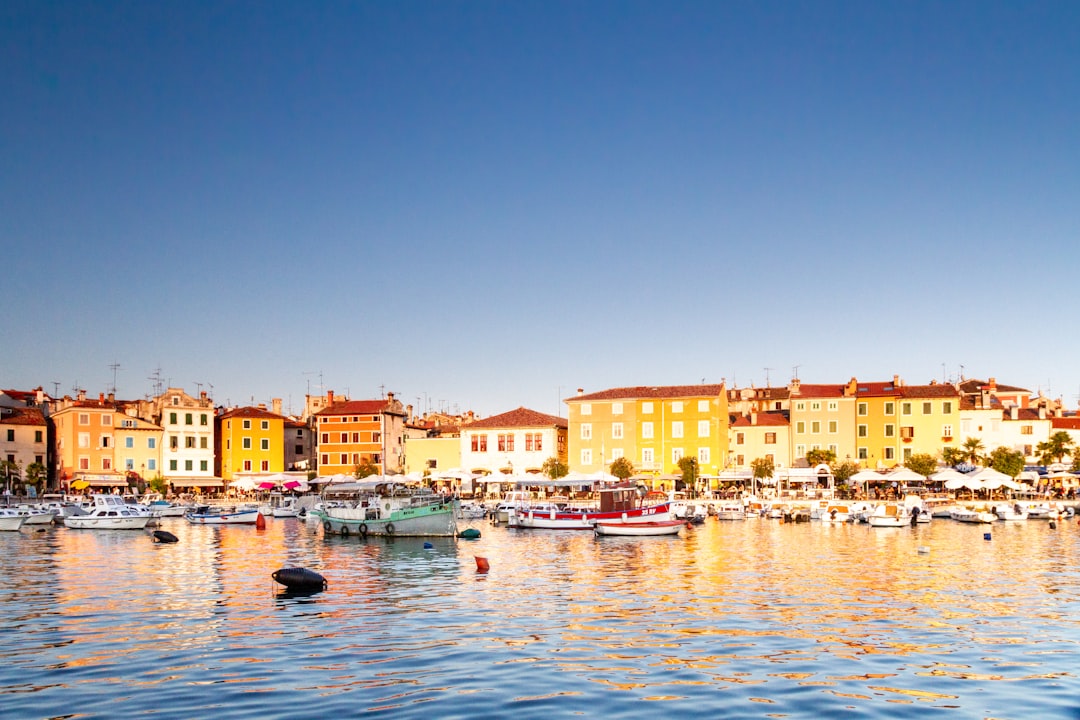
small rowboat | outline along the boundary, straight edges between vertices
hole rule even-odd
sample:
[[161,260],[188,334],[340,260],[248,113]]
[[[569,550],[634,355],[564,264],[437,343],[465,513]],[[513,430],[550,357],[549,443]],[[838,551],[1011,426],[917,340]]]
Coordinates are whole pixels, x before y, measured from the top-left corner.
[[594,531],[596,536],[646,536],[677,535],[686,523],[682,520],[668,520],[664,521],[621,522],[599,522],[594,525]]

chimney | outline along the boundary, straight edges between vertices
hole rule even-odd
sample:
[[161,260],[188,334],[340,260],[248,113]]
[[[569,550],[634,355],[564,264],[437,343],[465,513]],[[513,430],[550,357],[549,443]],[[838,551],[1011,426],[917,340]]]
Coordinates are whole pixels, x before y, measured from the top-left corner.
[[280,415],[282,414],[282,398],[272,398],[272,410],[275,414]]
[[104,392],[99,392],[99,402],[104,402],[105,398],[105,396]]
[[584,391],[583,388],[577,388],[577,394],[579,397],[583,395]]
[[111,404],[115,402],[115,395],[113,392],[109,392],[108,395],[108,400]]
[[35,401],[38,406],[42,405],[44,401],[44,394],[43,389],[40,387],[36,389]]
[[207,391],[200,391],[200,398],[203,402],[207,399],[207,395],[208,395]]
[[997,388],[996,383],[996,377],[990,377],[988,383],[989,381],[989,393],[996,393]]
[[1018,420],[1018,413],[1019,407],[1016,405],[1012,405],[1010,408],[1010,418],[1014,421]]
[[394,392],[387,392],[387,402],[389,403],[393,403],[395,397]]
[[327,393],[327,404],[328,406],[333,404],[334,402],[334,391],[332,390],[328,390]]
[[410,421],[414,420],[413,415],[413,406],[410,404],[405,406],[406,414]]
[[77,400],[80,401],[85,401],[86,397],[86,391],[82,389],[80,389],[77,393]]
[[756,410],[752,410],[750,414],[750,422],[752,426],[757,426],[758,414]]
[[1046,412],[1046,408],[1045,404],[1041,404],[1038,409],[1038,416],[1040,420],[1045,420],[1047,416]]
[[791,380],[789,386],[789,390],[790,394],[795,395],[800,395],[801,382],[797,377]]
[[262,411],[266,411],[266,404],[264,403],[259,403],[257,407],[257,409],[261,410]]
[[894,374],[893,379],[893,387],[896,388],[901,387],[902,383],[900,376],[898,374]]

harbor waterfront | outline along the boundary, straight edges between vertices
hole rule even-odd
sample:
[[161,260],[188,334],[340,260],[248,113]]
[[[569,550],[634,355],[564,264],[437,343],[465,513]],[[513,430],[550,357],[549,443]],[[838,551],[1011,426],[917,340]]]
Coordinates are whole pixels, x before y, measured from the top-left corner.
[[[520,531],[473,520],[481,538],[339,537],[295,518],[267,520],[264,530],[251,526],[205,526],[165,517],[160,526],[179,537],[176,544],[156,544],[146,532],[49,528],[0,534],[1,601],[7,640],[0,651],[0,705],[4,718],[80,717],[267,718],[381,716],[398,718],[501,717],[821,717],[852,713],[860,717],[1075,718],[1080,712],[1080,529],[1075,520],[968,525],[944,519],[904,528],[873,528],[864,524],[708,520],[669,537],[600,537],[575,531]],[[326,591],[291,595],[269,577],[281,567],[307,567],[328,579]],[[485,558],[490,569],[480,573],[475,557]]]

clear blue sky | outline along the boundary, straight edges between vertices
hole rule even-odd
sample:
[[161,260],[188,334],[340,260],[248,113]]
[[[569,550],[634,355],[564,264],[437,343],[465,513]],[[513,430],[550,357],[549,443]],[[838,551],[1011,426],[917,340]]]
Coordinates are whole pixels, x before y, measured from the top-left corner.
[[624,385],[718,382],[786,384],[795,366],[804,382],[887,379],[898,373],[912,383],[967,375],[1051,391],[1075,407],[1080,387],[1080,340],[1075,325],[1080,236],[1080,2],[291,2],[9,2],[0,5],[0,245],[3,259],[0,387],[106,391],[115,376],[121,398],[150,393],[152,372],[194,393],[199,382],[221,403],[267,402],[277,395],[298,410],[309,387],[372,399],[384,388],[415,404],[493,414],[521,406],[565,415],[560,396]]

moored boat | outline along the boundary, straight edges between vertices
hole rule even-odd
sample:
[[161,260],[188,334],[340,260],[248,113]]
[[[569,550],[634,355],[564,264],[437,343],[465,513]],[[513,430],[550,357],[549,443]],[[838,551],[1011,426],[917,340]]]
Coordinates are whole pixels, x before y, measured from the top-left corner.
[[65,516],[64,524],[67,528],[78,529],[122,529],[127,530],[144,529],[152,519],[151,514],[141,512],[137,509],[125,503],[119,496],[109,495],[93,495],[93,504],[89,511],[84,514]]
[[877,505],[872,513],[867,516],[867,522],[873,527],[900,527],[912,525],[912,516],[910,510],[903,503],[895,502],[884,502]]
[[987,524],[992,523],[996,520],[995,516],[991,513],[983,511],[978,511],[964,507],[956,507],[951,512],[952,519],[962,522],[980,524]]
[[256,524],[260,515],[259,509],[255,507],[219,507],[203,505],[192,508],[184,516],[187,521],[192,524],[214,525],[225,524]]
[[339,506],[330,506],[308,513],[321,521],[325,533],[345,536],[356,535],[363,537],[378,535],[382,536],[451,537],[457,534],[455,503],[452,499],[422,488],[416,489],[390,481],[376,481],[367,485],[362,495],[355,503]]
[[522,529],[558,529],[591,530],[597,522],[623,522],[666,521],[671,520],[671,501],[665,497],[660,502],[650,502],[649,494],[643,486],[638,486],[629,480],[607,483],[600,483],[594,488],[599,497],[599,507],[575,508],[548,507],[540,510],[530,507],[514,509],[509,512],[508,527]]
[[686,524],[683,520],[669,520],[665,521],[619,522],[597,522],[594,526],[594,533],[598,536],[654,536],[677,535]]
[[13,509],[7,508],[0,508],[0,531],[19,531],[25,522],[25,516],[21,515]]

